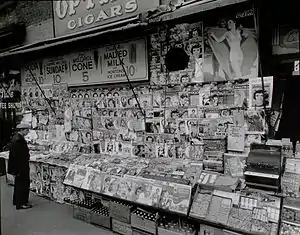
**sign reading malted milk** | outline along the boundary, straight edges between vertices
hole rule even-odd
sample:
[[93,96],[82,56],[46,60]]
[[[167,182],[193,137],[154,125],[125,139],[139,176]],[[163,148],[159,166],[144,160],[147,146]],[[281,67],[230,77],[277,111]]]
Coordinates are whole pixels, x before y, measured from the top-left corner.
[[45,80],[50,81],[52,81],[52,84],[59,84],[66,83],[70,78],[70,76],[69,61],[63,56],[59,57],[58,57],[46,59],[44,61],[44,68]]
[[70,86],[75,86],[96,85],[120,82],[127,82],[127,76],[132,81],[148,80],[147,51],[146,39],[145,38],[114,45],[109,45],[102,48],[89,51],[71,54],[68,57],[70,65],[70,77],[67,83]]
[[54,0],[53,3],[54,20],[55,28],[55,35],[60,36],[85,30],[96,26],[103,25],[134,17],[141,13],[157,7],[159,4],[159,0]]
[[127,82],[126,74],[130,80],[138,81],[139,80],[147,80],[148,75],[146,47],[146,39],[141,39],[133,41],[116,45],[113,45],[102,48],[99,49],[99,67],[98,71],[100,75],[100,79],[101,83],[123,82]]

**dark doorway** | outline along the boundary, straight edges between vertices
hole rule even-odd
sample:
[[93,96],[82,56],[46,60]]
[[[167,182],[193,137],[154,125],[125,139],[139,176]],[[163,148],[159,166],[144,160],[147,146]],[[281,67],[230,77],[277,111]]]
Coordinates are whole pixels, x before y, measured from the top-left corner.
[[278,135],[278,138],[289,138],[294,142],[300,140],[300,76],[291,76],[286,78],[286,88],[284,93],[284,97],[282,109],[282,116],[277,135]]

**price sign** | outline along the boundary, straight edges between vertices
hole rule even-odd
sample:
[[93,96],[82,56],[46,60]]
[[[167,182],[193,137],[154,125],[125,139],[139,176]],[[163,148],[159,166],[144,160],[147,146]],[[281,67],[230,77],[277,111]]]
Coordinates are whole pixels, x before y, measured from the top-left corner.
[[70,55],[69,57],[70,71],[71,77],[69,78],[68,85],[72,86],[77,85],[87,85],[91,84],[96,83],[97,80],[96,75],[97,55],[97,51],[87,51],[85,52],[75,53]]
[[[51,81],[45,81],[45,79],[43,67],[43,60],[41,60],[37,61],[31,62],[22,67],[21,72],[21,78],[22,86],[31,86],[36,84],[35,79],[40,84],[52,84]],[[49,82],[51,83],[46,83]],[[34,79],[33,77],[34,75]]]
[[48,85],[48,83],[53,84],[61,84],[66,82],[70,79],[70,75],[69,62],[65,57],[61,56],[61,57],[46,59],[44,63],[44,68],[45,80]]
[[99,49],[99,67],[98,71],[100,76],[100,82],[104,83],[127,82],[126,73],[131,81],[147,80],[148,76],[147,57],[146,39],[141,39],[139,40],[131,41],[117,45],[113,45],[102,48]]

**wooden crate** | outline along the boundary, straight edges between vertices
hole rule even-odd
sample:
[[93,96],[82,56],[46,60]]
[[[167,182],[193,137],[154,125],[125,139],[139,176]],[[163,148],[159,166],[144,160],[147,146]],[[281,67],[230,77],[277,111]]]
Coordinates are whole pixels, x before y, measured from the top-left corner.
[[132,206],[129,205],[118,201],[110,201],[109,207],[110,213],[110,217],[111,217],[119,221],[121,221],[129,224],[131,221],[131,216]]
[[196,231],[192,232],[194,233],[186,232],[174,231],[170,230],[160,227],[158,227],[158,230],[157,235],[195,235],[196,233]]
[[93,210],[91,213],[91,223],[96,225],[99,226],[104,227],[110,229],[111,229],[111,218],[108,216],[106,216],[101,214],[95,213]]
[[132,228],[132,235],[152,235],[152,233],[147,233],[149,232],[144,231],[134,228]]
[[154,221],[149,220],[138,215],[133,212],[131,215],[131,223],[132,227],[136,228],[143,231],[147,232],[151,234],[156,234],[157,227],[157,223],[156,220]]
[[73,205],[73,217],[76,219],[89,223],[91,222],[91,211],[92,210],[88,209],[75,205]]
[[132,229],[130,224],[122,222],[123,221],[119,221],[113,218],[112,219],[112,231],[113,231],[120,234],[125,235],[132,235]]

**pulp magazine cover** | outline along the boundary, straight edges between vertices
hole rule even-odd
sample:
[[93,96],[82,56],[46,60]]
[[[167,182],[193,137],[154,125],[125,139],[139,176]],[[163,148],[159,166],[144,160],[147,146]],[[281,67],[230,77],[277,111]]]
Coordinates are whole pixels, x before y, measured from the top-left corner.
[[162,194],[161,196],[160,207],[166,210],[167,210],[187,215],[191,197],[191,186],[187,185],[183,185],[174,183],[166,182],[161,182],[162,188]]
[[132,182],[133,190],[134,188],[132,200],[138,203],[150,206],[158,207],[161,196],[162,191],[162,187],[160,185],[158,181],[142,178],[141,177],[126,176],[123,178],[127,181]]

